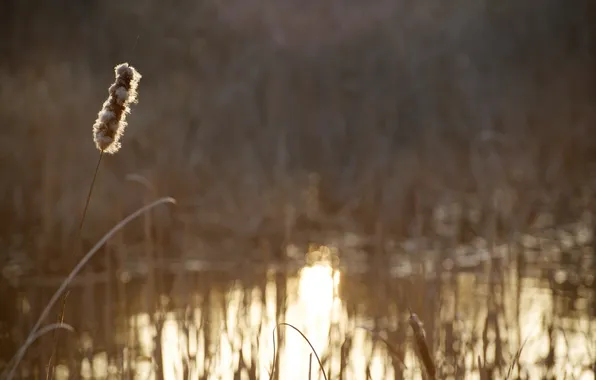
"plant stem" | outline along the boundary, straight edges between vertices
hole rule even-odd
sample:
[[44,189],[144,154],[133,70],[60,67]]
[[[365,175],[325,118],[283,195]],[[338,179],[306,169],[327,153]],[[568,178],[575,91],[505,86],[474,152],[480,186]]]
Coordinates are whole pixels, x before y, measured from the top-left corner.
[[96,180],[100,165],[103,155],[103,151],[101,151],[99,157],[93,176],[90,186],[83,212],[79,226],[78,237],[79,238],[80,238],[87,211],[90,201],[95,182]]
[[[76,244],[80,247],[78,244],[82,234],[82,230],[86,216],[92,193],[99,169],[103,155],[103,151],[101,151],[96,165],[92,179],[79,225],[79,227],[76,240],[78,240]],[[54,342],[52,353],[49,360],[46,371],[46,380],[52,380],[53,378],[52,362],[56,354],[59,341],[59,337],[56,336],[57,330],[54,330],[52,334],[52,339]],[[62,308],[61,312],[58,317],[58,323],[63,323],[66,304],[66,300],[68,295],[68,291],[63,298]]]

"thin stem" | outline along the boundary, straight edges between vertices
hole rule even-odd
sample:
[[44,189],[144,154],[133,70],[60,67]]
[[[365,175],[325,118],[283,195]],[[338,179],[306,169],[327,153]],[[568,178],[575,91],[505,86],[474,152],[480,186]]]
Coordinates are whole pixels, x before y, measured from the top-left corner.
[[90,186],[83,212],[79,226],[79,237],[80,237],[85,219],[87,211],[90,201],[95,182],[96,180],[100,165],[103,155],[103,151],[101,151],[99,157],[93,176]]
[[[52,340],[54,341],[54,345],[52,351],[47,367],[46,372],[46,380],[52,380],[53,378],[52,364],[53,360],[57,353],[58,341],[56,338],[56,334],[58,329],[54,329],[52,333]],[[61,312],[58,317],[58,324],[64,324],[64,319],[66,303],[68,296],[69,292],[66,292],[63,298],[62,307]]]
[[[296,327],[289,323],[281,322],[273,328],[274,356],[274,364],[276,359],[276,358],[279,353],[276,354],[275,349],[275,333],[276,329],[280,326],[286,326],[291,328],[300,334],[301,336],[306,342],[310,347],[318,363],[323,376],[324,380],[328,380],[324,367],[316,351],[311,343],[305,335]],[[273,368],[269,378],[272,378],[274,373],[275,368]]]
[[[99,157],[96,165],[92,179],[86,199],[85,204],[79,225],[79,227],[75,244],[78,246],[87,212],[95,182],[96,182],[97,176],[102,159],[103,155],[103,151],[100,151]],[[59,337],[56,337],[57,330],[54,330],[52,334],[52,339],[54,343],[51,355],[47,366],[46,375],[46,380],[53,380],[52,362],[57,350]],[[58,321],[59,323],[63,323],[66,304],[66,299],[68,294],[67,292],[63,298],[62,312],[59,314]]]

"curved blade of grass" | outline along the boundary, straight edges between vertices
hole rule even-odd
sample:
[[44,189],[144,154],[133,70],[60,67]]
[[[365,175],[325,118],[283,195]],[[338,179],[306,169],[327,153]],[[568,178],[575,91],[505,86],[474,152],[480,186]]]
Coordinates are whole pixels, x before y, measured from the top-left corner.
[[[305,335],[297,328],[289,323],[281,322],[275,327],[273,331],[274,345],[274,364],[275,362],[275,354],[276,356],[275,347],[275,330],[280,326],[287,326],[293,329],[301,335],[303,339],[307,342],[311,349],[319,365],[321,371],[325,380],[328,380],[327,376],[325,372],[324,367],[316,351],[311,343]],[[275,366],[270,374],[270,378],[273,378],[273,373]]]
[[[62,329],[66,330],[70,332],[75,332],[74,328],[70,325],[65,323],[53,323],[42,328],[34,334],[30,335],[26,342],[22,346],[20,349],[24,352],[38,339],[44,335],[52,331],[56,331],[57,330]],[[15,356],[8,362],[7,367],[11,365],[16,358]],[[7,377],[9,380],[12,376]]]
[[68,331],[71,332],[75,332],[74,328],[70,325],[65,323],[53,323],[42,328],[35,334],[34,334],[32,338],[32,342],[33,342],[38,339],[42,336],[51,331],[59,329],[63,329]]
[[275,369],[276,360],[277,356],[276,349],[276,338],[275,333],[277,326],[273,329],[272,333],[273,353],[273,360],[271,369],[269,372],[269,380],[273,380],[273,377]]
[[40,326],[47,317],[51,309],[68,286],[72,281],[95,254],[113,235],[129,223],[147,211],[159,205],[166,203],[170,203],[175,204],[176,202],[172,197],[164,197],[135,211],[121,221],[116,225],[105,235],[95,245],[79,262],[62,283],[58,290],[54,294],[31,331],[28,338],[23,346],[19,350],[11,362],[15,363],[10,368],[7,376],[2,376],[3,379],[11,380],[14,375],[16,368],[22,359],[27,348],[33,341],[32,337],[35,337]]
[[522,343],[513,360],[508,369],[505,379],[509,379],[511,375],[516,364],[519,366],[519,360],[522,352],[529,338],[529,336],[527,336]]

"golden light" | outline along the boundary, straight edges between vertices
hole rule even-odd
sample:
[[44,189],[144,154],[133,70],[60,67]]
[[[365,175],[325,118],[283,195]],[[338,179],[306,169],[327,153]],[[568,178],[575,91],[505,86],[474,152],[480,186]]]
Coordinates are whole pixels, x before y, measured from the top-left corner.
[[[311,265],[305,266],[300,270],[297,281],[297,299],[289,304],[286,321],[300,330],[309,340],[319,355],[324,352],[327,347],[329,338],[329,329],[332,323],[336,323],[342,319],[342,304],[338,294],[338,289],[340,282],[340,272],[332,267],[332,251],[327,247],[322,247],[310,252],[307,257],[307,261],[311,261]],[[296,332],[286,328],[286,346],[282,362],[283,368],[282,378],[294,378],[299,379],[308,378],[308,362],[311,349],[301,336]],[[313,368],[317,367],[313,362]]]

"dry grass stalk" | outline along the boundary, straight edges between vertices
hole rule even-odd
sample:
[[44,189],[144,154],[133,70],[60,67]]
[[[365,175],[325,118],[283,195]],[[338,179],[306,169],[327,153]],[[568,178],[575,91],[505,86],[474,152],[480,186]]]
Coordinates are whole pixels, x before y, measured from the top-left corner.
[[426,334],[421,321],[417,315],[410,312],[409,323],[413,331],[416,344],[418,351],[419,356],[422,361],[428,375],[431,379],[435,379],[436,373],[436,368],[426,341]]
[[522,343],[513,360],[509,368],[508,369],[505,379],[509,379],[513,372],[513,370],[516,364],[519,368],[519,360],[522,352],[529,338],[529,336],[527,336]]
[[[43,327],[38,329],[36,332],[31,334],[27,340],[20,349],[24,352],[36,341],[43,336],[50,332],[62,329],[71,332],[75,331],[73,327],[65,323],[52,323],[54,324],[47,325]],[[7,363],[6,368],[10,367],[14,362],[17,356]],[[15,367],[13,370],[17,368],[15,363]]]
[[126,63],[115,66],[115,82],[109,87],[109,96],[104,103],[93,128],[94,141],[98,149],[102,152],[112,154],[117,153],[121,146],[120,141],[126,126],[126,116],[130,111],[130,104],[137,102],[137,89],[141,76],[135,68]]
[[[40,316],[31,331],[26,341],[11,360],[12,365],[7,366],[0,378],[9,380],[13,379],[17,367],[24,356],[27,349],[31,344],[37,338],[40,331],[47,331],[40,327],[49,314],[52,308],[69,285],[82,269],[109,239],[129,223],[151,209],[159,205],[168,203],[175,204],[176,202],[172,197],[163,197],[141,208],[130,214],[116,225],[96,243],[96,244],[78,263],[62,283],[42,312]],[[67,325],[61,324],[55,324],[52,326],[59,326],[64,327]]]
[[289,327],[298,333],[304,339],[311,349],[317,361],[322,374],[324,380],[328,380],[328,377],[326,373],[323,365],[320,358],[312,344],[304,334],[296,327],[291,324],[285,322],[281,322],[275,327],[272,333],[273,337],[273,364],[272,369],[270,373],[270,379],[274,378],[275,363],[277,355],[275,341],[276,336],[275,333],[279,326],[285,326]]

